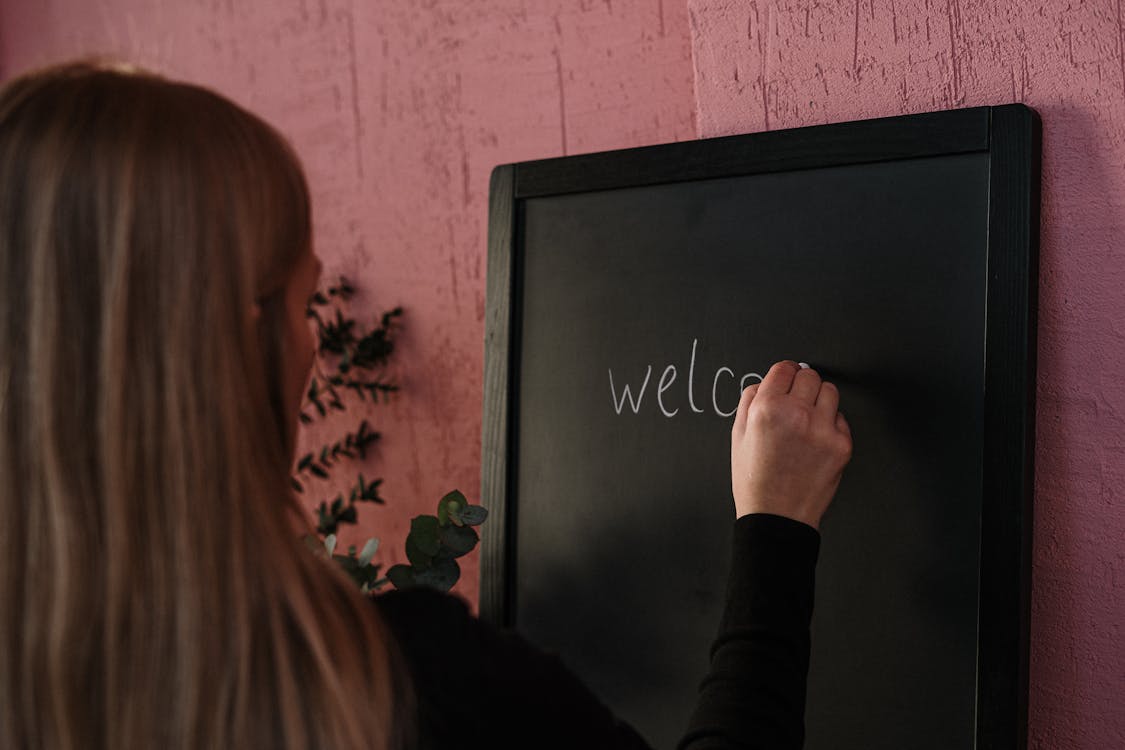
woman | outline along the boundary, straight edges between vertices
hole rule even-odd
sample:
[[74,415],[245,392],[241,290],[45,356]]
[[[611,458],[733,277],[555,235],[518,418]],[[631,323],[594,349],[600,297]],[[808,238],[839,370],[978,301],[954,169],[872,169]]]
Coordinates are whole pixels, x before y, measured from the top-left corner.
[[[320,270],[312,248],[307,187],[295,155],[271,127],[211,91],[136,72],[80,62],[12,80],[0,93],[0,492],[0,747],[147,747],[394,748],[443,743],[475,747],[506,726],[502,741],[530,748],[576,740],[586,747],[640,742],[558,665],[517,639],[471,619],[457,600],[423,592],[400,592],[367,602],[334,567],[308,553],[298,541],[308,524],[288,485],[300,398],[315,349],[304,311]],[[732,463],[737,516],[766,542],[736,546],[736,563],[789,539],[802,549],[794,601],[780,594],[785,629],[797,655],[754,674],[766,698],[781,685],[785,742],[800,732],[817,521],[830,501],[851,448],[834,388],[792,363],[778,363],[761,386],[745,392],[733,430]],[[724,658],[777,652],[736,634],[758,590],[733,576],[733,603],[687,746],[730,732],[758,732],[723,707],[733,697],[755,697]],[[485,694],[451,696],[434,653],[456,636],[475,667],[453,666],[453,679],[510,691],[529,678],[522,716]],[[460,737],[447,717],[485,705],[490,714],[471,733]],[[554,696],[575,713],[561,717],[535,695]],[[538,741],[518,729],[554,721]]]

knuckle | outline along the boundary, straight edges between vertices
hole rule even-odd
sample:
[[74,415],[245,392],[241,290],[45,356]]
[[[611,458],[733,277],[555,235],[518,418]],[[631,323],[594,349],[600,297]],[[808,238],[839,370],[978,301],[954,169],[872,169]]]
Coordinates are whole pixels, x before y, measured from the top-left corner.
[[805,434],[810,428],[810,419],[806,409],[797,408],[784,400],[778,399],[768,403],[759,415],[759,424],[775,432],[799,435]]
[[803,368],[798,371],[796,377],[820,383],[821,379],[816,370],[811,368]]
[[749,413],[749,417],[754,424],[766,426],[776,424],[782,416],[783,409],[777,399],[765,399],[761,400],[757,400]]

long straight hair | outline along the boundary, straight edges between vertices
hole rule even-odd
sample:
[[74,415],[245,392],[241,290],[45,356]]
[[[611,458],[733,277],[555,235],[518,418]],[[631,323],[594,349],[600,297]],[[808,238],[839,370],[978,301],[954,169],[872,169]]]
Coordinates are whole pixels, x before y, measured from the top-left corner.
[[282,137],[256,117],[207,89],[95,63],[75,63],[26,75],[0,89],[0,746],[60,748],[222,747],[389,749],[400,743],[411,712],[404,679],[377,613],[339,572],[304,548],[299,536],[309,526],[288,485],[291,450],[282,386],[284,287],[296,261],[310,246],[310,212],[306,183],[298,161]]

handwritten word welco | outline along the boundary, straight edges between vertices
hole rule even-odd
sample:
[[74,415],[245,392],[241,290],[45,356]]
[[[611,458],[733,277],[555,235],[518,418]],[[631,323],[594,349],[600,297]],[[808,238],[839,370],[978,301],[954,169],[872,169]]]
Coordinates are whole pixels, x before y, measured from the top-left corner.
[[[745,373],[739,380],[731,367],[721,366],[715,372],[710,384],[710,407],[719,417],[731,417],[737,412],[737,405],[743,389],[754,382],[761,382],[763,376],[755,372]],[[629,382],[624,382],[619,393],[612,368],[608,370],[612,401],[616,414],[621,415],[627,404],[634,414],[640,413],[653,370],[653,365],[648,365],[639,389]],[[674,417],[680,410],[679,406],[670,409],[666,398],[674,404],[673,396],[664,396],[672,387],[679,373],[675,365],[669,363],[663,371],[655,388],[655,401],[661,413],[666,417]],[[703,413],[708,410],[697,405],[695,393],[696,356],[698,340],[694,338],[686,383],[687,405],[693,413]],[[730,411],[725,411],[720,405],[720,389],[723,403],[731,405]]]

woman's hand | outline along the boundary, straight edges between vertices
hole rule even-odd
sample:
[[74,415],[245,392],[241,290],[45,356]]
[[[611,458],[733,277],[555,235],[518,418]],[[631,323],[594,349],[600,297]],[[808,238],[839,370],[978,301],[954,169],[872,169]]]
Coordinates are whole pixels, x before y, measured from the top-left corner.
[[821,517],[831,502],[852,452],[850,428],[839,410],[839,392],[832,383],[823,382],[815,370],[801,367],[791,360],[774,364],[761,383],[744,389],[738,408],[732,432],[732,484],[737,517],[752,513],[769,513],[787,517],[818,528]]

